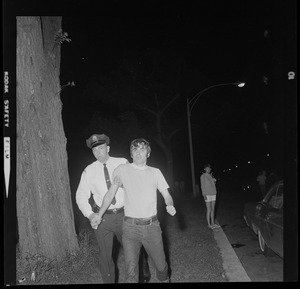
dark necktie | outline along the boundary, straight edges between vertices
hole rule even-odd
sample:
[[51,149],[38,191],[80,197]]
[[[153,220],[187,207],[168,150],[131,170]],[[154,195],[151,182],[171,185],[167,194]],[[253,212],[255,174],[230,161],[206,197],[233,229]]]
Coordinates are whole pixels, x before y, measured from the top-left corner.
[[[109,189],[111,185],[110,179],[109,175],[108,170],[105,163],[103,164],[104,168],[104,174],[106,182],[107,188]],[[112,200],[111,204],[115,205],[116,203],[116,201],[115,196]]]

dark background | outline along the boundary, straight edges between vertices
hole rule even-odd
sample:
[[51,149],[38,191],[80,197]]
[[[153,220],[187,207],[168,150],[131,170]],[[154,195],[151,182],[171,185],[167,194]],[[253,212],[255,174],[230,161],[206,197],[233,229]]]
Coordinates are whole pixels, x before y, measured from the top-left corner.
[[[291,223],[287,220],[297,220],[297,146],[296,57],[296,0],[229,1],[113,1],[19,1],[3,1],[4,15],[5,63],[4,70],[10,71],[11,92],[14,92],[15,51],[10,48],[15,46],[15,16],[62,15],[62,29],[67,32],[72,41],[61,45],[61,86],[74,80],[75,86],[66,86],[61,92],[63,107],[62,115],[66,135],[70,181],[73,201],[82,170],[94,159],[84,141],[93,133],[101,133],[106,131],[92,131],[91,122],[95,114],[116,116],[115,104],[96,103],[86,92],[91,81],[100,74],[113,72],[128,58],[138,60],[137,55],[142,55],[148,50],[166,51],[185,61],[187,72],[186,77],[180,81],[180,97],[172,109],[173,113],[169,117],[178,120],[181,131],[174,142],[178,143],[173,150],[175,178],[185,180],[187,191],[191,192],[191,178],[186,110],[186,98],[190,98],[203,89],[212,85],[242,81],[246,83],[246,87],[224,86],[209,90],[196,104],[191,117],[196,178],[197,182],[205,162],[211,162],[215,176],[229,185],[238,180],[238,187],[241,191],[245,186],[254,184],[259,170],[264,169],[275,172],[284,179],[289,198],[285,198],[285,234],[285,247],[298,248],[295,233],[298,229],[296,221]],[[163,154],[153,140],[151,135],[147,135],[153,149],[149,163],[165,170]],[[130,160],[129,145],[119,146],[115,135],[111,135],[111,156],[126,156]],[[294,250],[287,250],[285,266],[289,269],[298,268]],[[14,176],[16,164],[12,164],[10,191],[15,191]],[[12,100],[10,104],[11,128],[15,126],[13,109],[15,105]],[[5,207],[14,207],[15,196],[10,195]],[[12,219],[16,209],[8,209],[6,220]],[[13,232],[15,224],[6,222],[6,228]],[[289,72],[295,72],[295,79],[288,79]],[[15,143],[12,143],[12,158],[15,158]],[[79,210],[74,203],[75,218]],[[145,115],[140,111],[141,120]],[[9,135],[16,136],[14,130]]]
[[[62,45],[61,73],[61,85],[74,80],[76,87],[66,87],[61,93],[63,104],[63,118],[68,145],[70,176],[74,191],[79,181],[80,173],[93,158],[84,141],[93,133],[105,133],[105,131],[93,131],[88,129],[93,115],[102,111],[108,117],[116,113],[116,109],[104,103],[95,103],[86,93],[88,85],[97,75],[114,71],[128,58],[136,60],[148,50],[168,51],[163,53],[173,53],[184,60],[188,71],[197,71],[192,77],[199,79],[190,83],[183,79],[180,88],[180,98],[172,107],[181,123],[181,133],[177,135],[178,145],[173,149],[175,178],[184,180],[188,188],[191,188],[189,147],[187,129],[186,100],[210,85],[242,81],[246,83],[246,87],[225,86],[211,89],[202,96],[195,106],[191,117],[196,178],[197,182],[205,162],[211,162],[216,177],[223,179],[235,175],[243,179],[241,186],[253,184],[260,169],[276,172],[281,177],[284,173],[284,162],[285,142],[289,137],[286,133],[295,126],[289,120],[295,96],[295,81],[288,79],[288,73],[296,70],[296,1],[278,1],[227,1],[155,2],[142,5],[122,5],[117,1],[112,1],[111,9],[99,9],[99,13],[83,17],[67,14],[62,21],[62,29],[67,32],[72,41]],[[153,149],[149,163],[158,166],[164,171],[162,153],[149,136]],[[121,155],[129,158],[129,143],[121,148],[116,145],[115,136],[111,135],[111,155]]]

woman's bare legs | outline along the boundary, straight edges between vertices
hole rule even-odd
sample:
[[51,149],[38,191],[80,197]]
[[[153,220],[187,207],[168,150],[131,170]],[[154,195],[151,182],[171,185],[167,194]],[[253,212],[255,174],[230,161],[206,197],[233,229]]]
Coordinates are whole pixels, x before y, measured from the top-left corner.
[[209,202],[211,203],[211,214],[210,216],[211,220],[211,224],[212,228],[219,228],[221,227],[217,224],[215,224],[215,205],[216,201]]
[[210,209],[211,215],[210,214],[211,221],[211,225],[214,226],[215,224],[215,214],[214,216],[215,210],[215,204],[216,202],[214,201],[212,201],[210,202],[211,206],[211,211]]
[[212,226],[211,219],[211,202],[206,202],[205,201],[207,210],[206,213],[206,217],[208,225],[208,227],[211,227]]

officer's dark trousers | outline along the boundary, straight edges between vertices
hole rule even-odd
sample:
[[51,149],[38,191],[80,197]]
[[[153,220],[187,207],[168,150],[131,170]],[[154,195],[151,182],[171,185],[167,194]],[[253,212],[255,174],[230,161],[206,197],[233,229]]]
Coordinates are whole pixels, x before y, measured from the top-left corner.
[[115,234],[118,240],[122,245],[122,227],[123,223],[124,211],[121,212],[116,214],[104,214],[103,219],[101,223],[95,231],[96,238],[99,246],[100,252],[100,270],[102,277],[104,283],[115,283],[115,265],[112,258],[113,240]]

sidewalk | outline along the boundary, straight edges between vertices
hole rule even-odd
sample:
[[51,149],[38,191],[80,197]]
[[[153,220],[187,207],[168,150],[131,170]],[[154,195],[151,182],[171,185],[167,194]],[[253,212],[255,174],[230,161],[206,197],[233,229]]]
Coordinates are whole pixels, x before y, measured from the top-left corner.
[[251,281],[240,261],[233,249],[221,227],[220,228],[220,229],[214,231],[214,237],[216,241],[218,246],[220,249],[223,260],[223,267],[225,271],[226,277],[229,282],[251,282]]

